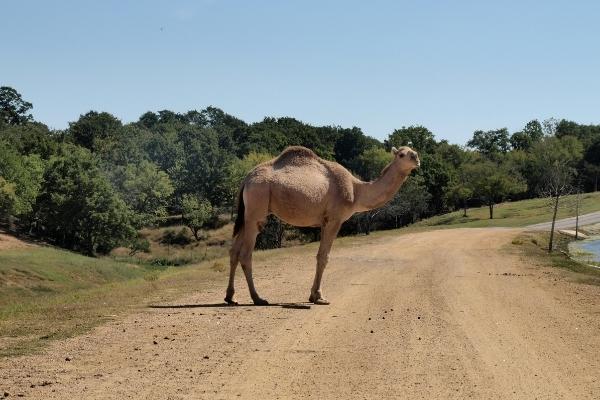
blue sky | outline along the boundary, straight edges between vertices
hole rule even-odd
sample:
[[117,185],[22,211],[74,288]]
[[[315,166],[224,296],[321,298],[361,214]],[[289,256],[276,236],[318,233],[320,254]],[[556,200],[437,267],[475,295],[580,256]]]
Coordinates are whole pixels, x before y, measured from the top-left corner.
[[125,122],[136,120],[144,111],[169,109],[180,112],[214,105],[251,123],[267,116],[292,116],[309,123],[361,127],[366,134],[382,139],[402,125],[423,124],[438,136],[463,145],[476,129],[508,128],[513,132],[532,119],[565,118],[584,123],[600,123],[600,2],[590,1],[275,1],[51,1],[0,0],[2,50],[0,54],[0,85],[12,86],[34,105],[34,118],[60,129],[91,109],[111,112]]

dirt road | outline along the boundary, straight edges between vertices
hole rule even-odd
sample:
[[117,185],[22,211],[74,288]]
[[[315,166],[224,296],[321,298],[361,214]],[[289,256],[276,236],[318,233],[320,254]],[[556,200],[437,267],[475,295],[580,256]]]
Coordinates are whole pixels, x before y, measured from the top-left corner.
[[[308,398],[331,399],[600,399],[600,288],[561,280],[558,270],[534,266],[509,249],[516,231],[503,229],[462,229],[437,231],[390,237],[352,239],[334,248],[324,282],[324,293],[333,303],[329,306],[298,307],[281,305],[266,307],[220,307],[211,303],[221,303],[227,275],[217,287],[163,308],[150,308],[99,327],[87,335],[52,344],[44,354],[0,360],[0,388],[13,397],[53,399],[138,399],[303,399]],[[313,252],[301,248],[273,252],[258,257],[255,274],[259,293],[272,302],[305,302],[314,270]],[[241,275],[238,284],[238,300],[245,302],[249,298]]]

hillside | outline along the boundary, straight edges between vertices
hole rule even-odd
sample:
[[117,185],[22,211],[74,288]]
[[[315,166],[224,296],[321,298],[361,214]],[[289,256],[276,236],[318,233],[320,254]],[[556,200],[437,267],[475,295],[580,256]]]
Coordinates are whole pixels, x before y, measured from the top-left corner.
[[[489,219],[489,207],[469,208],[467,217],[463,217],[463,210],[428,218],[410,226],[415,227],[454,227],[458,226],[463,227],[522,227],[552,220],[552,209],[547,199],[538,199],[540,198],[511,202],[500,203],[494,207],[494,219]],[[600,192],[581,194],[580,214],[600,211]],[[576,194],[562,198],[557,218],[566,218],[575,216],[575,206]]]

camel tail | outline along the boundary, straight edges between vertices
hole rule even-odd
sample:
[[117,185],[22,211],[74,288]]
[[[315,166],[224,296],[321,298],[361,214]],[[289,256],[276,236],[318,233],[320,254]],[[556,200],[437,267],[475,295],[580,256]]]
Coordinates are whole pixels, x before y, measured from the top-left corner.
[[233,237],[236,237],[242,228],[243,228],[245,215],[245,207],[243,199],[243,190],[244,188],[242,187],[239,193],[238,201],[237,214],[236,219],[234,225],[233,233]]

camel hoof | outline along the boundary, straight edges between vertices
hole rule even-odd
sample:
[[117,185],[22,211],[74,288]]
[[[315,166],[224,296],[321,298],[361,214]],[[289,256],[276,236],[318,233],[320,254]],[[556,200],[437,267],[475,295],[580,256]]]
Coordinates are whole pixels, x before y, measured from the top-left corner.
[[257,299],[253,299],[254,304],[257,305],[262,306],[267,305],[269,304],[267,300],[260,298],[255,298]]
[[316,305],[329,305],[330,303],[329,301],[325,299],[320,296],[311,294],[308,301]]
[[231,298],[227,298],[227,297],[224,299],[225,301],[228,305],[237,306],[238,304],[238,302],[237,302]]

